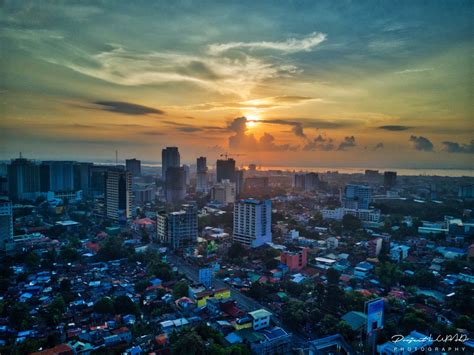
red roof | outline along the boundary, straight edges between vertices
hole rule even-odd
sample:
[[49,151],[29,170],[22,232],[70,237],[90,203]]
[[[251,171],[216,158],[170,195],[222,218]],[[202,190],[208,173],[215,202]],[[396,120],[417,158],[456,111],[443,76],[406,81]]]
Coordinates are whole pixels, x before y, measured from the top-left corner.
[[65,344],[61,344],[52,348],[37,352],[31,353],[31,355],[72,355],[73,353],[72,349],[69,345]]
[[137,224],[142,226],[147,225],[152,225],[156,224],[156,222],[149,218],[141,218],[143,219],[138,219],[133,221],[134,224]]

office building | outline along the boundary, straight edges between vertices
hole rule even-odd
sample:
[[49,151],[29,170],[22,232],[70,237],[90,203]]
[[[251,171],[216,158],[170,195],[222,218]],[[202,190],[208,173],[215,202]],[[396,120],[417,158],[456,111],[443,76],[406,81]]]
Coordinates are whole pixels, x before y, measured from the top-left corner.
[[249,177],[245,179],[245,191],[250,192],[256,191],[257,192],[265,192],[268,190],[269,186],[269,178],[266,176],[258,176],[254,177]]
[[126,170],[128,170],[132,175],[132,177],[136,177],[141,175],[141,161],[134,158],[132,159],[126,159]]
[[106,174],[109,168],[111,167],[95,165],[91,166],[89,171],[90,173],[90,195],[95,198],[95,197],[104,196],[105,192],[105,188]]
[[253,199],[246,199],[235,202],[234,209],[233,238],[234,241],[250,247],[257,247],[272,241],[271,222],[271,200],[265,200],[261,201]]
[[131,218],[132,216],[132,180],[130,172],[119,169],[109,169],[105,175],[105,203],[106,217],[115,220],[123,222]]
[[167,147],[162,150],[162,179],[165,180],[166,178],[166,173],[168,168],[171,167],[180,167],[180,154],[177,147]]
[[345,188],[343,202],[344,208],[351,209],[363,209],[367,210],[372,200],[372,191],[370,187],[365,185],[348,184]]
[[160,242],[166,244],[173,249],[181,249],[196,244],[198,233],[198,227],[197,206],[193,203],[191,204],[186,204],[182,205],[181,210],[169,213],[163,212],[157,214],[157,237]]
[[167,168],[166,173],[165,180],[166,202],[175,204],[185,199],[186,195],[185,170],[183,167],[176,167],[172,166]]
[[377,258],[382,250],[383,243],[383,239],[381,238],[376,238],[369,240],[367,246],[368,250],[368,256],[372,258]]
[[13,215],[12,204],[10,200],[0,199],[0,250],[5,250],[5,245],[7,241],[13,238]]
[[235,203],[236,195],[236,184],[227,180],[222,180],[222,182],[215,184],[211,189],[211,200],[216,201],[225,206],[232,203]]
[[236,196],[238,196],[242,193],[244,186],[244,170],[240,169],[237,169],[235,172],[235,176],[236,192]]
[[235,160],[230,158],[229,159],[223,160],[217,160],[216,165],[217,182],[221,182],[223,180],[228,180],[232,182],[235,182],[236,175],[235,174]]
[[397,177],[397,172],[391,171],[385,171],[384,174],[384,187],[386,190],[390,190],[392,188],[396,185]]
[[308,248],[303,247],[294,250],[290,250],[282,251],[280,255],[280,259],[281,263],[286,264],[291,272],[300,270],[304,269],[307,265],[307,258]]
[[36,162],[20,157],[20,158],[12,160],[7,169],[8,171],[8,180],[9,196],[14,200],[18,199],[35,200],[40,194],[40,166]]
[[303,191],[305,186],[305,174],[295,174],[293,178],[293,188],[297,189],[298,190]]
[[42,161],[42,179],[43,181],[42,192],[46,186],[44,181],[45,181],[47,175],[49,175],[49,191],[57,192],[72,191],[74,190],[74,168],[75,162],[71,161]]
[[197,159],[197,163],[196,184],[196,192],[203,193],[207,193],[208,191],[208,172],[207,161],[206,157],[200,157],[198,158]]
[[91,171],[94,164],[86,162],[82,163],[76,162],[74,166],[74,190],[77,191],[81,190],[84,196],[91,196]]
[[187,165],[183,164],[182,166],[184,170],[185,185],[188,186],[190,183],[190,167]]
[[310,173],[296,174],[294,175],[293,182],[293,187],[298,190],[302,191],[309,192],[317,190],[320,185],[320,181],[319,176],[317,173],[311,172]]

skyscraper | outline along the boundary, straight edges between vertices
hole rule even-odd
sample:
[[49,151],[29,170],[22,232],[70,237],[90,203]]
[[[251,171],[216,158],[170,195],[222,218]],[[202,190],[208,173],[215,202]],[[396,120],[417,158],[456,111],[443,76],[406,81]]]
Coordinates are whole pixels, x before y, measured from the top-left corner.
[[201,157],[197,158],[197,164],[196,185],[196,192],[205,193],[209,192],[208,191],[208,178],[207,171],[208,173],[207,161],[206,157]]
[[235,182],[235,160],[231,158],[224,160],[217,160],[216,164],[217,182],[220,182],[225,179],[232,181],[230,182]]
[[244,170],[238,169],[236,170],[235,171],[235,176],[236,192],[236,196],[238,196],[242,193],[244,186]]
[[93,163],[81,162],[76,162],[74,166],[74,186],[75,184],[74,190],[77,191],[81,190],[85,196],[91,196],[91,172],[93,167]]
[[55,192],[70,191],[74,191],[74,166],[75,162],[71,161],[42,161],[43,169],[49,169],[49,190]]
[[131,217],[132,207],[132,187],[131,174],[130,172],[117,169],[109,169],[105,175],[105,197],[106,217],[112,219],[112,220],[125,221]]
[[157,237],[160,242],[168,245],[173,249],[181,249],[185,247],[193,245],[197,241],[198,229],[197,206],[193,204],[186,204],[182,205],[181,210],[173,212],[167,213],[166,212],[158,213],[157,218]]
[[234,209],[233,238],[235,242],[252,247],[257,247],[272,241],[271,222],[272,205],[271,200],[265,200],[261,201],[253,199],[246,199],[235,202]]
[[39,196],[40,188],[40,167],[36,162],[23,158],[19,158],[11,161],[11,162],[8,166],[8,174],[9,196],[13,199],[25,199],[34,200]]
[[126,162],[126,170],[130,171],[133,177],[142,175],[141,174],[141,161],[134,158],[132,159],[127,159]]
[[365,185],[360,185],[348,184],[345,188],[344,193],[344,197],[343,201],[344,203],[344,207],[350,209],[368,209],[370,204],[372,201],[372,191],[370,187]]
[[179,167],[180,165],[180,155],[177,147],[167,147],[162,150],[162,179],[166,181],[166,173],[168,168],[171,167]]
[[0,199],[0,250],[5,250],[5,244],[7,240],[13,238],[13,214],[12,205],[10,201],[4,199]]
[[390,190],[392,188],[396,185],[397,176],[397,172],[391,171],[385,171],[384,174],[384,187],[386,190]]
[[177,203],[183,200],[186,196],[185,171],[183,167],[176,167],[168,167],[166,171],[165,183],[166,187],[166,201],[169,203]]

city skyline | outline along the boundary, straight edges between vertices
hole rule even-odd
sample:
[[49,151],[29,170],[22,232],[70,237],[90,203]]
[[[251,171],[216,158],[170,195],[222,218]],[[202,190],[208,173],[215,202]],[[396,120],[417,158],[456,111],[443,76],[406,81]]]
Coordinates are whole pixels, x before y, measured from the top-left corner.
[[50,159],[113,160],[116,148],[123,158],[136,157],[145,161],[160,161],[161,148],[178,145],[186,162],[206,155],[211,163],[225,152],[247,154],[238,157],[238,165],[253,163],[270,166],[417,168],[446,168],[471,169],[474,150],[472,116],[472,19],[473,3],[468,1],[408,2],[336,2],[240,3],[184,2],[173,4],[146,2],[113,4],[109,2],[73,4],[22,2],[5,2],[0,18],[3,53],[2,60],[0,159],[15,158],[20,150],[28,158]]

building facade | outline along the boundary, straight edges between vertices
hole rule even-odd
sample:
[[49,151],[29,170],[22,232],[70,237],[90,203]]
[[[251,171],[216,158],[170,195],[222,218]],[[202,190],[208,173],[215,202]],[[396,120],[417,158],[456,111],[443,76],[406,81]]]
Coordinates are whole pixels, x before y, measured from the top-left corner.
[[368,210],[369,206],[372,201],[372,190],[369,186],[363,185],[347,184],[344,190],[343,207],[349,209],[363,209]]
[[174,204],[179,202],[185,199],[186,195],[186,190],[185,171],[183,167],[176,167],[168,167],[166,173],[165,186],[165,190],[166,202]]
[[184,204],[179,212],[178,211],[167,213],[166,212],[158,213],[157,218],[157,237],[160,242],[166,244],[173,249],[181,249],[196,244],[198,233],[198,227],[197,206],[194,204]]
[[7,200],[0,200],[0,250],[5,250],[5,245],[7,241],[13,238],[13,214],[12,205],[11,201]]
[[166,180],[166,173],[168,168],[171,167],[180,167],[180,154],[177,147],[167,147],[162,150],[162,178]]
[[196,184],[196,192],[203,193],[207,193],[208,191],[208,175],[207,158],[205,157],[198,157],[197,160]]
[[130,219],[132,216],[132,180],[130,172],[117,169],[111,169],[106,172],[105,183],[105,201],[106,217],[115,220],[122,221]]
[[257,247],[272,241],[271,220],[272,205],[271,200],[265,200],[261,201],[253,199],[246,199],[235,202],[234,209],[233,238],[235,242],[252,247]]
[[21,199],[34,200],[40,195],[40,166],[36,162],[23,158],[19,158],[11,161],[7,168],[8,174],[8,182],[9,196],[13,199]]
[[216,201],[223,205],[227,205],[230,204],[235,203],[236,195],[236,183],[223,179],[220,183],[216,183],[211,189],[211,200]]
[[217,160],[216,165],[217,182],[221,182],[223,180],[228,180],[232,182],[235,182],[235,176],[236,178],[235,169],[235,160],[230,158],[229,159],[223,160]]
[[132,159],[127,159],[126,162],[126,170],[127,170],[131,173],[133,177],[142,175],[141,174],[141,161],[134,158]]

